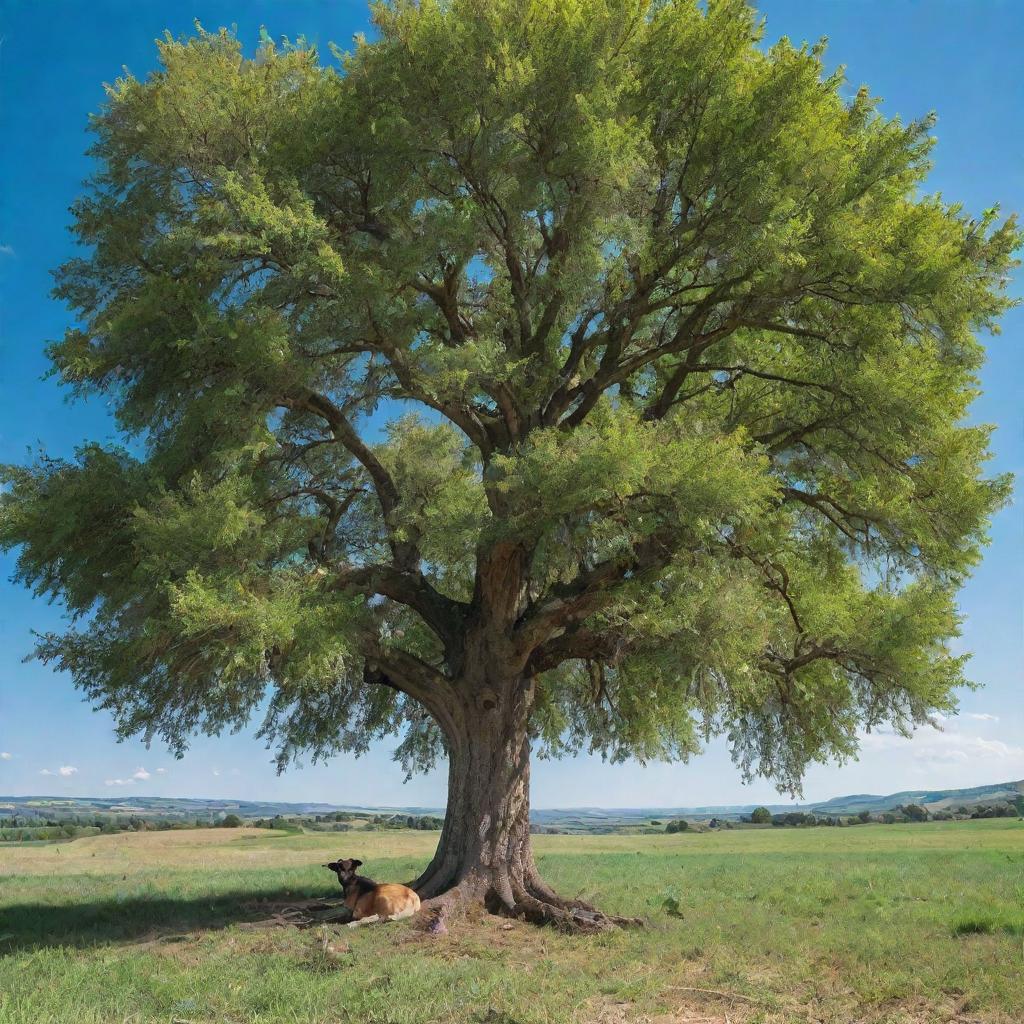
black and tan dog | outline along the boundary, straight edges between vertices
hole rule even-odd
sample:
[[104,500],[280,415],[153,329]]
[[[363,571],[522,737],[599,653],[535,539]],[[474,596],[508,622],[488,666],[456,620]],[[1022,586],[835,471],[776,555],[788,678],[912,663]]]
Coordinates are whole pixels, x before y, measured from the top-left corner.
[[352,925],[404,918],[416,913],[420,908],[420,899],[416,892],[405,885],[390,883],[377,884],[370,879],[356,874],[356,869],[364,863],[360,860],[346,859],[322,865],[336,873],[344,894],[344,903],[352,911]]

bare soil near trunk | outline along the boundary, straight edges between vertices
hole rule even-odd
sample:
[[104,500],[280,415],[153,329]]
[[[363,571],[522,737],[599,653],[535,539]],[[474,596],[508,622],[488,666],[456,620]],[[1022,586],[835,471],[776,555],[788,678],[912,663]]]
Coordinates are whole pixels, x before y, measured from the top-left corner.
[[623,915],[643,915],[648,927],[576,936],[471,909],[434,935],[415,920],[361,928],[266,926],[276,909],[336,893],[337,883],[319,865],[338,856],[358,857],[377,881],[407,881],[423,871],[435,852],[437,833],[276,834],[242,829],[103,836],[59,846],[0,847],[0,1023],[224,1022],[331,1024],[563,1024],[788,1024],[794,1022],[885,1024],[1007,1024],[1024,1020],[1024,822],[997,820],[884,827],[729,831],[694,836],[535,836],[536,866],[558,892]]

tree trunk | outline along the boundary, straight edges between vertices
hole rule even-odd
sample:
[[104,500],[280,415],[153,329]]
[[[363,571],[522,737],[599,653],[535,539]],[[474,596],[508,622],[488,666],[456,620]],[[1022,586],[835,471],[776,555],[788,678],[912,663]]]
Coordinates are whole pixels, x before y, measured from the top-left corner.
[[467,695],[452,712],[444,727],[449,763],[448,798],[444,826],[435,856],[421,877],[412,884],[428,907],[442,915],[461,901],[481,903],[492,912],[560,926],[573,930],[597,930],[622,921],[608,917],[582,902],[559,898],[540,878],[533,858],[529,820],[529,788],[530,748],[528,718],[533,696],[533,680],[520,679],[489,685],[478,680],[478,685],[459,687],[459,692]]

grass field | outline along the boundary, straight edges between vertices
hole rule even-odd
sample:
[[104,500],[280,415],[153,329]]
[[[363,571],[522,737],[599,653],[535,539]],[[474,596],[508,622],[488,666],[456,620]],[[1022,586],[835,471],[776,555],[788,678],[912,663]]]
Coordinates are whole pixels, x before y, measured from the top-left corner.
[[430,856],[437,834],[412,832],[288,836],[253,830],[211,830],[99,836],[60,846],[0,847],[0,1022],[276,1022],[386,1024],[445,1021],[471,1024],[753,1022],[1015,1022],[1024,1021],[1024,824],[1013,819],[904,826],[733,831],[673,836],[540,836],[535,841],[542,872],[564,893],[583,894],[609,910],[648,917],[648,928],[580,938],[488,917],[454,923],[446,936],[428,936],[407,921],[355,930],[252,927],[282,901],[337,892],[332,876],[317,866],[334,855],[359,856],[376,879],[408,880]]

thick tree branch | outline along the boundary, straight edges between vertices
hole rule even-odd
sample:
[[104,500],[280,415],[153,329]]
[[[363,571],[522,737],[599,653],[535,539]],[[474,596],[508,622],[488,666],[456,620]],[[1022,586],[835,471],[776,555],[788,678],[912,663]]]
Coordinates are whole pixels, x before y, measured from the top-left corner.
[[629,651],[629,645],[618,631],[601,632],[578,625],[545,642],[535,649],[527,664],[527,674],[534,675],[557,668],[566,661],[577,660],[599,661],[609,664],[614,664]]
[[420,704],[432,715],[447,735],[451,735],[455,722],[453,715],[456,704],[451,683],[443,673],[409,652],[397,647],[381,645],[378,640],[368,639],[363,675],[364,682],[370,685],[380,685],[407,695]]
[[362,593],[368,596],[382,596],[415,610],[438,637],[449,652],[458,650],[468,606],[442,594],[421,573],[404,571],[388,565],[371,565],[348,568],[339,573],[332,585],[337,589]]

